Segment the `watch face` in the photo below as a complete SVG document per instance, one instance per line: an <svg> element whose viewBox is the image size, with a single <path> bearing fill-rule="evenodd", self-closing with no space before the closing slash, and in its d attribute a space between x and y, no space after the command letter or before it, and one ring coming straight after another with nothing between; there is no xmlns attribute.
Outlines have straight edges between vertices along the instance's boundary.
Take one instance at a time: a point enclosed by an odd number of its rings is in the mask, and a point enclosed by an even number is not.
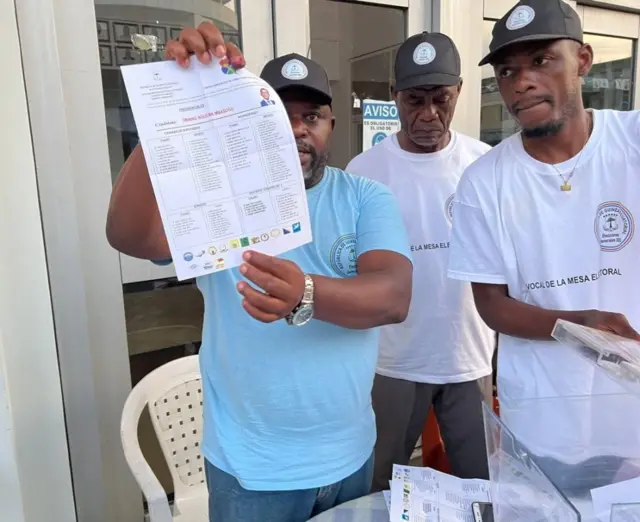
<svg viewBox="0 0 640 522"><path fill-rule="evenodd" d="M303 306L296 312L291 323L296 326L301 326L305 324L311 320L313 316L313 308L310 306Z"/></svg>

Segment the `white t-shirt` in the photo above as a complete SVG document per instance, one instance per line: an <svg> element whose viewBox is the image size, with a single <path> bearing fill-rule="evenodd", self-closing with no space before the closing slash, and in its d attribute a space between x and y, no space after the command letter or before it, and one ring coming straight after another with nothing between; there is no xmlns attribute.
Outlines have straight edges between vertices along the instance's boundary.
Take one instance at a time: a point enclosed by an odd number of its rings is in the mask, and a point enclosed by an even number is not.
<svg viewBox="0 0 640 522"><path fill-rule="evenodd" d="M640 329L640 237L634 237L636 216L640 216L640 112L593 111L594 125L592 135L583 150L572 159L554 166L538 162L525 152L519 133L501 143L467 169L459 185L455 204L449 275L457 280L507 285L511 298L547 309L574 310L595 309L625 314L635 328ZM607 394L625 394L625 390L572 349L553 341L533 341L499 335L498 378L501 417L530 450L575 462L594 455L608 453L625 457L640 454L640 399L626 395L614 397ZM575 167L571 191L561 192L562 179L558 170L566 179Z"/></svg>
<svg viewBox="0 0 640 522"><path fill-rule="evenodd" d="M491 360L495 344L495 334L488 329L476 311L470 284L446 278L451 227L451 207L458 182L465 168L489 149L489 145L452 131L450 143L441 151L428 154L409 153L401 149L394 135L354 158L347 168L348 172L370 178L388 186L398 199L411 244L414 267L412 301L407 319L401 324L382 327L377 373L385 376L419 382L439 384L471 381L490 374L492 370Z"/></svg>

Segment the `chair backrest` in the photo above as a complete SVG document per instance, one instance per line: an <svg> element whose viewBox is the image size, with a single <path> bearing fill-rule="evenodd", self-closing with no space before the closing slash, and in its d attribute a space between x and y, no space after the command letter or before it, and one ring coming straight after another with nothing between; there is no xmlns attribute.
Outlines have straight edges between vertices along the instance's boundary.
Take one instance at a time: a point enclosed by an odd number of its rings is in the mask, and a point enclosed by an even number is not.
<svg viewBox="0 0 640 522"><path fill-rule="evenodd" d="M137 428L139 419L144 407L148 405L150 416L163 453L169 468L174 486L175 501L205 494L206 490L204 467L204 458L201 453L202 426L202 387L197 354L181 358L161 366L143 378L134 388L128 398L123 411L121 433L125 455L134 475L141 487L151 509L151 502L160 495L158 488L162 489L159 482L153 474L141 453L137 437Z"/></svg>
<svg viewBox="0 0 640 522"><path fill-rule="evenodd" d="M197 370L181 374L177 380L169 380L163 379L163 390L157 388L161 393L154 399L150 399L148 404L150 416L166 460L171 472L176 490L205 484L204 464L201 452L202 428L203 424L202 389L200 374ZM197 360L198 355L188 357Z"/></svg>

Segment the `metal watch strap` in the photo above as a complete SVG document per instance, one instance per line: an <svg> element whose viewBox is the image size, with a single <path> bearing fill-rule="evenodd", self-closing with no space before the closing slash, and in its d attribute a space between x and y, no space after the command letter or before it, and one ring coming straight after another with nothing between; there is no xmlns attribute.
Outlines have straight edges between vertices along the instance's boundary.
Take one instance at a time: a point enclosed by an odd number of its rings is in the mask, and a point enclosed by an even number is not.
<svg viewBox="0 0 640 522"><path fill-rule="evenodd" d="M307 274L304 275L305 280L305 284L303 296L301 301L299 305L311 304L313 302L314 288L314 284L313 280L311 276Z"/></svg>

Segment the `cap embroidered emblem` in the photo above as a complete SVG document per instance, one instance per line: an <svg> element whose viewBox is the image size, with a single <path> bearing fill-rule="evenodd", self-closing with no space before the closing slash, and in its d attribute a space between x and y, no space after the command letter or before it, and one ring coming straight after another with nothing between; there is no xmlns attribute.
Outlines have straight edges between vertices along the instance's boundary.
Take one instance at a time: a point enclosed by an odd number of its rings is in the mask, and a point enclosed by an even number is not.
<svg viewBox="0 0 640 522"><path fill-rule="evenodd" d="M297 59L293 59L286 62L282 68L281 73L283 77L292 80L300 80L305 79L308 75L308 70L305 64L301 61Z"/></svg>
<svg viewBox="0 0 640 522"><path fill-rule="evenodd" d="M535 17L535 13L534 9L529 6L522 5L517 7L511 14L508 18L506 22L506 28L509 30L515 30L520 29L525 27L531 23Z"/></svg>
<svg viewBox="0 0 640 522"><path fill-rule="evenodd" d="M421 42L415 49L413 55L413 61L418 65L426 65L430 63L435 59L436 55L436 51L433 45L427 42Z"/></svg>

